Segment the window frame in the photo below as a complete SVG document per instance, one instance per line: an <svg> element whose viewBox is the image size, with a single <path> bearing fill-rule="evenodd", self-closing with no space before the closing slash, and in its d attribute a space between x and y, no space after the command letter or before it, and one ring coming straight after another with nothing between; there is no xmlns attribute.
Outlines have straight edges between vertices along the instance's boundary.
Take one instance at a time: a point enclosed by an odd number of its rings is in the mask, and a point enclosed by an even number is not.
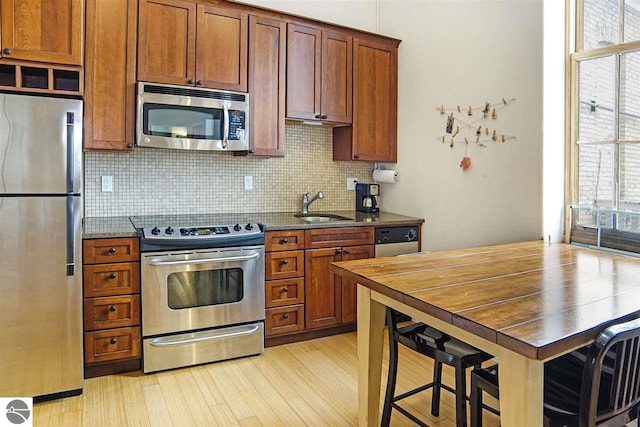
<svg viewBox="0 0 640 427"><path fill-rule="evenodd" d="M620 140L620 124L621 58L624 53L640 52L640 40L615 44L584 50L584 0L566 0L566 41L565 45L567 62L566 73L566 120L565 143L566 154L565 181L565 203L568 208L565 213L564 241L579 243L598 246L602 243L603 230L614 240L606 239L605 244L609 249L640 252L640 234L617 229L615 213L612 229L602 229L598 223L596 227L583 226L577 223L571 207L579 204L579 146L585 144L612 144L614 149L613 208L605 211L617 211L620 200L620 146L628 144L640 144L640 140ZM579 95L579 64L583 61L612 56L615 62L614 136L612 140L598 141L578 141L580 99ZM620 11L619 40L624 40L624 11L625 1L620 0ZM626 243L621 248L616 242L622 238ZM629 245L630 234L633 242ZM599 212L596 218L600 218ZM594 212L599 210L594 208Z"/></svg>

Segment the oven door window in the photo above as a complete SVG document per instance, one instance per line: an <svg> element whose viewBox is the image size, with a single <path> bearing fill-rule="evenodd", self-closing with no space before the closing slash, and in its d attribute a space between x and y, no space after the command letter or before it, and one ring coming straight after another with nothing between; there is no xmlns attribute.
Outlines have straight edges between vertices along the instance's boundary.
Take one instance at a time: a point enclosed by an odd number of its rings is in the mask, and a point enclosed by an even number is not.
<svg viewBox="0 0 640 427"><path fill-rule="evenodd" d="M222 108L207 108L149 103L143 103L143 134L152 136L212 140L223 140L224 118L224 110Z"/></svg>
<svg viewBox="0 0 640 427"><path fill-rule="evenodd" d="M199 271L186 271L171 273L167 278L168 300L168 307L175 310L240 302L243 297L243 270L239 268L222 269Z"/></svg>

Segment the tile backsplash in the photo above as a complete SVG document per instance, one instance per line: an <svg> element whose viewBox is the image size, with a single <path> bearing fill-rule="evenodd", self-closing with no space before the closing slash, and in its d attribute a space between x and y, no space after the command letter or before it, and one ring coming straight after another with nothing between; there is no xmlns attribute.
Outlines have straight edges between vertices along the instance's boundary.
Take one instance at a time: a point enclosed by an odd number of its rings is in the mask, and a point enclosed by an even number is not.
<svg viewBox="0 0 640 427"><path fill-rule="evenodd" d="M310 211L354 210L355 191L346 190L346 177L356 177L361 182L372 182L373 164L365 162L333 162L332 157L332 131L330 127L296 124L287 124L285 128L286 156L278 158L235 157L230 153L138 148L131 153L111 152L85 152L85 217L92 217L200 213L289 212L301 209L301 193L323 191L325 199L316 201ZM113 192L101 192L101 176L113 176ZM244 176L253 176L253 190L244 190Z"/></svg>

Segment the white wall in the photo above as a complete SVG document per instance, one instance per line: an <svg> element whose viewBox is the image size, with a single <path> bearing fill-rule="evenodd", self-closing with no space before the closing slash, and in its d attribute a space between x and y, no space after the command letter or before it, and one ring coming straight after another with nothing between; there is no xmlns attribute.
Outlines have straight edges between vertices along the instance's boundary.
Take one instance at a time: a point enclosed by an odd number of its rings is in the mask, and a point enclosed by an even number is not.
<svg viewBox="0 0 640 427"><path fill-rule="evenodd" d="M296 1L255 0L247 2L369 30L379 27L380 33L401 39L399 60L398 164L388 166L399 170L400 180L396 185L382 184L380 206L385 211L426 218L422 236L425 250L435 250L540 238L542 234L542 117L543 21L542 0L348 0L333 2L314 0ZM472 167L464 173L458 166L465 153L464 143L459 143L452 149L435 140L444 133L444 118L436 111L436 106L479 106L503 98L516 98L516 102L500 111L499 119L490 125L503 133L518 137L513 141L490 143L482 151L470 146L468 154L472 160Z"/></svg>

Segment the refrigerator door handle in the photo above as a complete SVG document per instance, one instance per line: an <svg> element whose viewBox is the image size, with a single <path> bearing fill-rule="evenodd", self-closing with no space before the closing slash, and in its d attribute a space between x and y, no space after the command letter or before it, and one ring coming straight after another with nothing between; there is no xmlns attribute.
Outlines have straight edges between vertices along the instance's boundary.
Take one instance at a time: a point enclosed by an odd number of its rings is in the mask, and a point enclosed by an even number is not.
<svg viewBox="0 0 640 427"><path fill-rule="evenodd" d="M75 207L75 197L68 194L67 199L66 238L66 272L67 276L75 276Z"/></svg>
<svg viewBox="0 0 640 427"><path fill-rule="evenodd" d="M66 136L67 166L66 187L67 193L75 193L74 183L75 185L74 179L75 175L74 164L74 142L75 112L66 112L66 128L67 132Z"/></svg>

